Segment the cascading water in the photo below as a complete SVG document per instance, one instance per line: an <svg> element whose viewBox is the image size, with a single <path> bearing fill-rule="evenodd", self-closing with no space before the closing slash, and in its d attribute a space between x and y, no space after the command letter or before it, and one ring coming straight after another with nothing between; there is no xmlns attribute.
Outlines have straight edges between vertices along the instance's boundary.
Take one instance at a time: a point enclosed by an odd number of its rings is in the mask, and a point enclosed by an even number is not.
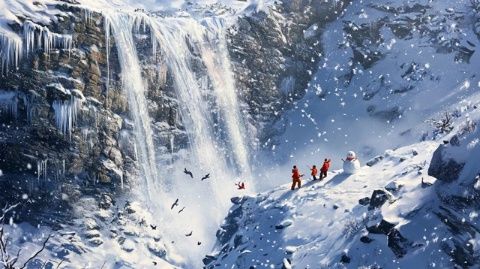
<svg viewBox="0 0 480 269"><path fill-rule="evenodd" d="M128 102L132 119L134 120L137 155L137 159L145 182L143 190L150 200L157 195L154 183L158 180L158 176L156 164L155 151L153 140L153 135L150 124L150 120L147 108L147 101L145 97L145 85L141 73L141 68L136 49L132 32L135 21L133 17L125 14L117 13L105 14L105 19L111 27L117 50L119 63L121 68L121 76L122 86Z"/></svg>
<svg viewBox="0 0 480 269"><path fill-rule="evenodd" d="M135 124L136 147L144 184L140 190L150 194L144 201L155 215L167 242L175 242L175 247L190 265L198 263L213 245L215 232L229 205L229 198L235 194L234 177L241 176L244 181L249 175L248 148L243 129L243 124L235 89L234 78L231 70L223 31L225 27L222 21L214 19L205 20L201 23L191 18L164 18L150 17L141 13L128 14L110 13L105 15L105 28L108 39L111 34L114 38L121 69L122 85L129 104L130 112ZM178 172L173 174L159 173L168 169L158 169L153 134L150 123L145 95L146 86L142 77L141 67L135 46L134 33L147 31L151 32L151 37L154 60L158 49L162 56L162 64L166 65L174 83L174 87L180 104L180 114L189 138L190 154L172 164ZM180 214L167 208L166 203L172 202L178 197L181 205L187 207L184 213ZM196 178L190 181L181 173L185 165L194 171ZM194 230L194 234L190 240L185 240L184 234ZM199 181L200 176L210 173L210 178L204 181ZM202 241L202 245L192 250L192 244L196 245L197 241ZM165 71L165 67L159 67L159 76Z"/></svg>
<svg viewBox="0 0 480 269"><path fill-rule="evenodd" d="M178 175L172 184L170 193L195 208L184 215L175 217L178 224L172 225L173 230L165 229L170 234L182 226L187 230L194 227L197 238L204 240L205 250L212 246L215 231L229 206L229 198L235 194L234 182L236 177L240 176L244 179L249 176L248 149L242 126L244 126L239 110L233 75L231 71L223 30L225 25L214 19L210 19L200 22L192 18L155 18L143 17L142 20L150 29L154 52L158 49L161 53L172 77L180 105L180 114L189 138L191 155L189 160L183 160L186 165L194 167L197 172L210 173L211 178L203 182L185 183L185 175ZM183 232L177 237L172 237L179 249L184 250L184 254L192 261L198 262L205 251L192 251L190 242L184 240Z"/></svg>

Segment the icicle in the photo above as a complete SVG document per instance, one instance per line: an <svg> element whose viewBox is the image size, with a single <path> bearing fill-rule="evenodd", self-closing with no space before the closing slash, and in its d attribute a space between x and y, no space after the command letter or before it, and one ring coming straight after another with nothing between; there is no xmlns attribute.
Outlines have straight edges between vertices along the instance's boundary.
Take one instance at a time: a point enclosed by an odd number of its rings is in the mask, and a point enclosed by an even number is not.
<svg viewBox="0 0 480 269"><path fill-rule="evenodd" d="M37 161L37 179L40 184L40 180L43 179L45 182L47 179L47 167L48 159L43 160Z"/></svg>
<svg viewBox="0 0 480 269"><path fill-rule="evenodd" d="M71 140L71 133L75 125L77 119L78 113L81 109L83 100L76 97L72 95L70 100L64 101L55 100L52 105L55 115L55 120L56 126L64 135L68 134Z"/></svg>
<svg viewBox="0 0 480 269"><path fill-rule="evenodd" d="M49 54L51 50L56 48L59 49L68 50L69 56L73 46L73 40L72 35L60 34L56 33L52 33L47 27L36 24L30 21L26 21L23 25L23 33L26 45L26 51L27 55L31 52L36 49L42 49L45 53Z"/></svg>
<svg viewBox="0 0 480 269"><path fill-rule="evenodd" d="M18 114L18 104L17 93L12 91L4 91L0 90L0 114L2 114L13 117L15 119L17 118Z"/></svg>
<svg viewBox="0 0 480 269"><path fill-rule="evenodd" d="M92 24L93 20L93 13L92 11L88 9L84 9L84 17L87 25L88 24Z"/></svg>
<svg viewBox="0 0 480 269"><path fill-rule="evenodd" d="M16 69L18 67L21 56L22 50L22 46L23 44L21 38L14 33L0 33L0 59L1 71L2 75L8 73L12 65Z"/></svg>

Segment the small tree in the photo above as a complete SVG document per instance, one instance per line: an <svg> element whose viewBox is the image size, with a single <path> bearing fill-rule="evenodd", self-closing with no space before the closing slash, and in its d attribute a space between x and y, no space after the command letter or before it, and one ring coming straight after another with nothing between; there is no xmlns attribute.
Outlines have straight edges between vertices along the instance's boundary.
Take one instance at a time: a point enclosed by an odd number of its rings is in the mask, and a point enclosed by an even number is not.
<svg viewBox="0 0 480 269"><path fill-rule="evenodd" d="M16 265L19 261L21 253L21 247L15 254L11 255L11 250L9 246L10 241L8 237L5 232L4 222L7 214L11 211L18 206L18 204L11 206L5 206L2 210L0 217L0 224L1 222L0 231L0 262L4 267L4 269L25 269L29 262L30 262L37 257L40 253L44 251L45 247L51 236L52 235L48 235L44 241L41 248L36 252L32 255L27 258L23 265Z"/></svg>
<svg viewBox="0 0 480 269"><path fill-rule="evenodd" d="M435 129L434 133L435 132L437 134L447 134L451 132L454 128L453 123L453 118L451 114L447 112L445 112L444 116L440 119L434 119L431 121Z"/></svg>

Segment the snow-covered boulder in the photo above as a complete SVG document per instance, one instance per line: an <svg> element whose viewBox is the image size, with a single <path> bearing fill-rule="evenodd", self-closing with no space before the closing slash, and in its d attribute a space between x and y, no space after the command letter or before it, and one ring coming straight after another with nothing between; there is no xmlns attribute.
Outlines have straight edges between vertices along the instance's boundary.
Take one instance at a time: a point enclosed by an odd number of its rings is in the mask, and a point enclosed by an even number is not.
<svg viewBox="0 0 480 269"><path fill-rule="evenodd" d="M344 173L349 174L355 174L360 167L360 163L356 156L355 152L351 151L350 150L347 154L347 158L343 161L343 169Z"/></svg>

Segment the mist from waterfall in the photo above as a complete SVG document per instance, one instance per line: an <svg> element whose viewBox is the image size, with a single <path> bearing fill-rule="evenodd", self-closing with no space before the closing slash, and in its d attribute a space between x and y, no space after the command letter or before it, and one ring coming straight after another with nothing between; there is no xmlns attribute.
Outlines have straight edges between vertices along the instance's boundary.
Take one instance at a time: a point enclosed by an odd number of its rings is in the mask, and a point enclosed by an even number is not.
<svg viewBox="0 0 480 269"><path fill-rule="evenodd" d="M229 60L225 37L226 22L218 18L206 18L199 21L189 17L181 18L166 17L168 18L151 17L144 14L109 14L107 18L112 29L120 62L123 87L129 104L130 112L135 124L136 145L138 150L138 160L144 179L140 191L150 193L144 201L156 219L166 242L176 242L170 247L177 251L182 258L176 259L176 263L195 267L199 266L203 256L210 251L215 240L215 233L230 205L230 198L238 194L234 185L237 180L250 180L249 148L235 87L235 83ZM180 106L180 115L189 139L189 152L170 166L174 169L167 169L157 161L151 123L147 107L146 90L134 40L134 34L146 31L150 32L154 59L158 50L162 57L162 64L166 65L171 76ZM185 212L180 215L174 210L170 210L169 205L178 198L181 207L186 206ZM192 180L182 172L185 167L193 171L196 177ZM199 179L206 174L210 174L210 178L203 181ZM193 230L193 236L187 239L184 235Z"/></svg>

